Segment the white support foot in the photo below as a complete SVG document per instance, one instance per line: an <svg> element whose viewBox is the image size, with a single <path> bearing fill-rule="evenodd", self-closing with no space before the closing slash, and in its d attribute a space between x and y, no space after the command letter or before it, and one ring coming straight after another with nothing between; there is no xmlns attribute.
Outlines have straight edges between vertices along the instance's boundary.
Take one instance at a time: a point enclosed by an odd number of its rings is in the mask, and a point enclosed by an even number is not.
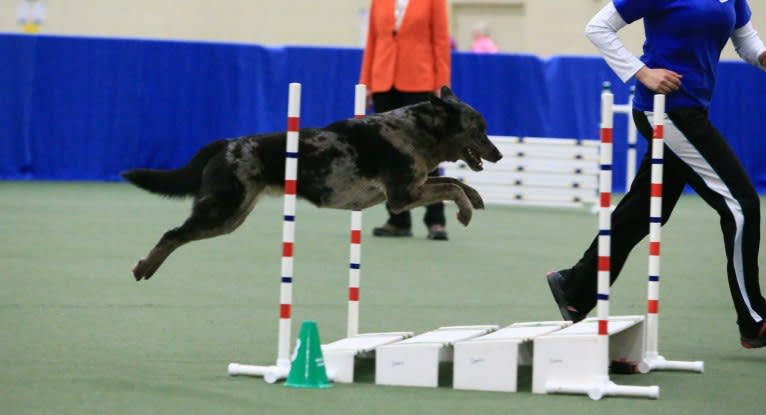
<svg viewBox="0 0 766 415"><path fill-rule="evenodd" d="M279 364L279 361L277 365L269 366L263 366L247 365L236 363L230 363L227 370L229 375L234 376L242 375L243 376L252 376L263 377L266 382L272 384L282 379L286 379L289 374L290 368L290 364Z"/></svg>
<svg viewBox="0 0 766 415"><path fill-rule="evenodd" d="M644 356L643 360L639 363L639 370L643 375L654 370L666 370L685 371L703 373L704 371L704 361L675 361L667 360L662 356L656 353L647 352Z"/></svg>
<svg viewBox="0 0 766 415"><path fill-rule="evenodd" d="M618 396L645 397L651 399L659 399L659 386L632 386L618 385L612 382L607 375L598 379L594 384L563 384L556 382L547 382L545 388L547 393L561 393L586 394L593 400L599 400L605 396Z"/></svg>

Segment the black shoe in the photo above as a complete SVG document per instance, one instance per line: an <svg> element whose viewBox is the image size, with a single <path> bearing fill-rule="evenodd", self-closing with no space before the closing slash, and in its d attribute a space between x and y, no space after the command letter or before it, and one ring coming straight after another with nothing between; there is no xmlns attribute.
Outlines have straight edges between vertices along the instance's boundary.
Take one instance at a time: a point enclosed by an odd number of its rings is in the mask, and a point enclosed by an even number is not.
<svg viewBox="0 0 766 415"><path fill-rule="evenodd" d="M758 335L756 337L750 338L743 336L742 335L740 340L742 347L748 349L766 347L766 323L763 323L760 330Z"/></svg>
<svg viewBox="0 0 766 415"><path fill-rule="evenodd" d="M586 315L578 311L573 307L569 306L566 300L563 287L565 280L562 274L563 271L553 271L546 274L546 279L549 285L554 298L559 308L561 314L564 319L576 323L584 319Z"/></svg>
<svg viewBox="0 0 766 415"><path fill-rule="evenodd" d="M448 240L448 235L446 229L441 225L435 224L437 225L432 225L428 227L428 233L427 238L431 240L444 240L444 241Z"/></svg>
<svg viewBox="0 0 766 415"><path fill-rule="evenodd" d="M394 226L388 223L382 225L384 226L373 228L373 236L388 237L411 237L413 232L408 228L403 228Z"/></svg>

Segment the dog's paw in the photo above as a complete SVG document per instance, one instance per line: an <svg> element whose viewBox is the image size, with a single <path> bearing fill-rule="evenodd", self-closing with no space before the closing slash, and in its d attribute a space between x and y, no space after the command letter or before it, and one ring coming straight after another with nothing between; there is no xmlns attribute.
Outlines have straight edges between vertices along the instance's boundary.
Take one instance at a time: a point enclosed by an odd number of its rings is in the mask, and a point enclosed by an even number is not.
<svg viewBox="0 0 766 415"><path fill-rule="evenodd" d="M473 208L478 209L483 209L485 205L483 200L478 191L471 187L466 185L460 186L464 192L466 196L469 200Z"/></svg>
<svg viewBox="0 0 766 415"><path fill-rule="evenodd" d="M147 280L152 276L157 269L158 268L145 259L141 259L135 266L132 271L134 277L136 281Z"/></svg>
<svg viewBox="0 0 766 415"><path fill-rule="evenodd" d="M467 195L474 209L484 209L485 205L483 200L479 193L475 191L471 192L467 192Z"/></svg>
<svg viewBox="0 0 766 415"><path fill-rule="evenodd" d="M457 214L457 218L458 222L465 226L466 226L470 223L472 216L472 210L470 209L460 209Z"/></svg>

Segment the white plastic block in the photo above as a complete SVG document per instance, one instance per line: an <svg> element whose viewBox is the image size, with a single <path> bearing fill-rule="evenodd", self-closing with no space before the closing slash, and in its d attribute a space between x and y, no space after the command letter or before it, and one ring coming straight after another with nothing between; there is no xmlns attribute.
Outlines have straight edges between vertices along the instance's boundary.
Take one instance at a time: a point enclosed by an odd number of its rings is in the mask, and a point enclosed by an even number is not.
<svg viewBox="0 0 766 415"><path fill-rule="evenodd" d="M456 389L471 390L516 392L517 388L519 365L532 365L533 345L532 340L536 337L562 329L571 323L562 321L538 322L516 323L486 335L472 339L455 343L454 351L453 387Z"/></svg>
<svg viewBox="0 0 766 415"><path fill-rule="evenodd" d="M396 343L379 347L376 351L376 384L408 386L438 387L439 367L441 362L451 362L453 357L453 345L457 342L480 336L497 329L497 325L484 325L482 326L460 326L444 327L418 335L406 340Z"/></svg>
<svg viewBox="0 0 766 415"><path fill-rule="evenodd" d="M323 355L328 375L334 382L343 383L353 383L354 379L354 370L357 357L362 358L370 358L374 357L375 351L380 346L397 342L412 336L413 332L388 332L384 333L372 333L360 334L353 337L345 338L322 346Z"/></svg>
<svg viewBox="0 0 766 415"><path fill-rule="evenodd" d="M533 393L547 393L546 384L565 385L570 388L577 385L587 388L591 385L604 384L603 378L608 376L608 364L610 360L626 359L639 362L643 353L643 316L614 316L609 318L608 331L609 343L608 356L604 356L600 345L597 319L591 318L550 334L538 337L534 340L533 379Z"/></svg>

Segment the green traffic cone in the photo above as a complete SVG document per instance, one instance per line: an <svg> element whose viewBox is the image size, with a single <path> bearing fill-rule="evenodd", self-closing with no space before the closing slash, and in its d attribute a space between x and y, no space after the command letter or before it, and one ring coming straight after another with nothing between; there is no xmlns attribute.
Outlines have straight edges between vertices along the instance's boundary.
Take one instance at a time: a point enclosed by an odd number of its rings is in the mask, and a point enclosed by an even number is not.
<svg viewBox="0 0 766 415"><path fill-rule="evenodd" d="M302 323L294 357L291 364L291 368L284 386L298 388L327 388L332 386L329 382L323 357L317 324L315 321L306 320Z"/></svg>

